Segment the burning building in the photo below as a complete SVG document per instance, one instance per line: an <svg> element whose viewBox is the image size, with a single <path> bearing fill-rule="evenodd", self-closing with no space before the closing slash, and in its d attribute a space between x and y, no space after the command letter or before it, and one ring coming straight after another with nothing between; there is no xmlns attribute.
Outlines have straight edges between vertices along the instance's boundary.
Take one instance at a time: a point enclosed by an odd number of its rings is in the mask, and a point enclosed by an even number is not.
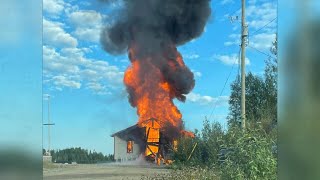
<svg viewBox="0 0 320 180"><path fill-rule="evenodd" d="M143 130L136 125L134 125L115 133L110 136L114 138L114 160L118 162L133 160L137 159L143 152L144 146L143 148L144 140L143 142L144 138Z"/></svg>
<svg viewBox="0 0 320 180"><path fill-rule="evenodd" d="M144 155L147 160L152 161L156 161L157 164L160 164L160 160L161 161L166 164L171 160L171 156L173 152L177 150L177 142L178 136L189 136L193 137L192 133L186 131L178 132L173 132L177 129L173 127L160 128L162 122L154 118L150 118L143 127L142 127L137 124L115 133L110 136L114 138L114 159L117 161L125 161L134 160L138 158L139 156Z"/></svg>
<svg viewBox="0 0 320 180"><path fill-rule="evenodd" d="M201 35L211 12L210 7L210 0L122 0L123 6L120 11L113 24L107 26L103 29L100 37L100 41L104 50L111 54L117 55L127 52L131 64L126 71L124 75L124 82L127 91L130 104L137 109L137 113L139 117L137 125L128 128L112 135L115 139L115 159L123 158L122 154L129 154L129 157L134 158L138 152L143 153L146 158L160 159L167 155L168 152L179 136L186 134L193 135L182 128L182 114L174 104L173 99L177 99L183 102L186 100L186 95L194 88L195 84L194 76L190 69L185 65L181 54L177 51L177 46L182 45L191 40L196 38ZM121 146L126 146L125 150L120 149Z"/></svg>

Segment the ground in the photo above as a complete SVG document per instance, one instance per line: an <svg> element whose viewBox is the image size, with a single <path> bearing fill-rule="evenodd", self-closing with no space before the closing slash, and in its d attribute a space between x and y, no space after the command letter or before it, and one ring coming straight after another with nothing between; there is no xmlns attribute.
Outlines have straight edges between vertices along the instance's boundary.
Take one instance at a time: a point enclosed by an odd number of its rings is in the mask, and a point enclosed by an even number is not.
<svg viewBox="0 0 320 180"><path fill-rule="evenodd" d="M144 176L154 177L156 173L157 174L166 174L171 171L165 167L159 167L155 165L148 165L144 164L142 165L126 164L126 165L114 163L110 163L108 164L92 164L88 165L78 164L71 165L71 164L67 165L57 164L44 164L43 172L44 180L52 180L85 179L103 180L107 179L114 180L133 180L140 179Z"/></svg>

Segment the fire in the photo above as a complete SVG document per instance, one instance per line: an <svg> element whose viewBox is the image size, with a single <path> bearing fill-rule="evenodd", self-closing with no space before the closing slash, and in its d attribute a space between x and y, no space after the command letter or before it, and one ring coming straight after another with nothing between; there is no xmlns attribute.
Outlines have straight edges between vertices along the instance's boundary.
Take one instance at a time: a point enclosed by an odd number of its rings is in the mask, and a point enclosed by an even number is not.
<svg viewBox="0 0 320 180"><path fill-rule="evenodd" d="M182 130L181 133L183 136L188 137L194 138L195 137L194 133L190 132L191 131Z"/></svg>
<svg viewBox="0 0 320 180"><path fill-rule="evenodd" d="M132 153L133 151L133 141L128 141L127 144L127 153Z"/></svg>
<svg viewBox="0 0 320 180"><path fill-rule="evenodd" d="M182 45L200 36L204 30L205 25L211 14L210 1L206 0L189 1L173 0L167 1L155 0L151 1L131 0L125 1L123 10L120 10L120 18L103 29L101 33L100 41L104 50L112 54L121 54L127 51L131 64L126 71L124 75L124 82L126 86L129 97L130 104L137 109L138 118L138 125L146 129L146 140L148 145L146 154L165 158L165 153L160 152L168 149L161 147L153 147L160 143L168 144L182 135L195 136L183 130L182 115L173 102L175 98L180 101L184 102L188 93L194 88L195 82L193 73L185 64L181 55L177 50L177 46ZM152 118L156 119L160 122L158 128L147 122ZM158 155L152 152L158 151Z"/></svg>
<svg viewBox="0 0 320 180"><path fill-rule="evenodd" d="M127 88L129 95L129 100L132 106L137 108L137 113L139 117L138 125L145 128L146 142L145 156L149 156L153 158L158 165L160 160L165 161L162 151L160 148L160 134L165 132L166 127L171 136L175 151L177 148L177 140L173 140L180 135L194 137L193 133L182 130L182 115L173 102L174 97L182 101L186 100L184 94L188 93L194 86L194 80L192 72L186 67L180 54L174 46L170 46L163 48L163 52L158 52L146 53L145 49L141 50L137 44L129 48L129 56L131 63L124 75L124 82ZM171 78L169 75L175 76ZM180 133L178 136L176 132Z"/></svg>
<svg viewBox="0 0 320 180"><path fill-rule="evenodd" d="M182 121L181 122L182 115L178 109L173 103L173 99L175 96L175 90L170 84L164 77L162 73L161 67L157 67L152 61L151 57L145 57L145 59L138 59L135 56L135 49L131 48L129 51L132 64L126 71L124 77L124 82L128 90L132 92L133 96L130 100L133 105L137 107L137 112L139 116L138 124L141 125L145 121L151 118L156 118L163 122L160 125L161 127L167 123L178 128L181 125ZM173 71L179 67L185 67L181 56L176 50L176 58L172 61L167 61L169 66Z"/></svg>
<svg viewBox="0 0 320 180"><path fill-rule="evenodd" d="M177 151L178 147L178 142L179 141L175 140L173 142L173 150L176 151Z"/></svg>
<svg viewBox="0 0 320 180"><path fill-rule="evenodd" d="M158 122L151 120L153 121L148 121L148 123L143 125L146 127L147 147L145 153L146 156L151 155L155 156L158 152L159 150L159 146L158 146L160 139L160 126L158 123Z"/></svg>

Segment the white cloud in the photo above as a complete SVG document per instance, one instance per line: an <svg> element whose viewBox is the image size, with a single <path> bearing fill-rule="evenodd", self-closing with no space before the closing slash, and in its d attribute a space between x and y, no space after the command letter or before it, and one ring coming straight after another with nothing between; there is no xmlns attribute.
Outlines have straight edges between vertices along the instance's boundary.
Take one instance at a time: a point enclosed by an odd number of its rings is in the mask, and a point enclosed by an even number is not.
<svg viewBox="0 0 320 180"><path fill-rule="evenodd" d="M248 3L249 4L255 4L257 0L249 0Z"/></svg>
<svg viewBox="0 0 320 180"><path fill-rule="evenodd" d="M247 21L249 29L249 34L250 36L250 32L254 33L258 30L260 31L256 33L267 33L272 34L276 32L276 30L277 22L275 18L277 17L277 9L276 4L269 2L263 2L260 4L256 4L256 2L252 2L252 4L248 6L247 11ZM265 43L269 43L270 41L269 42L265 42Z"/></svg>
<svg viewBox="0 0 320 180"><path fill-rule="evenodd" d="M89 11L79 11L73 12L68 15L69 20L75 27L77 29L73 32L75 36L81 40L83 40L91 42L98 42L99 40L100 33L102 26L103 15L95 11L91 10Z"/></svg>
<svg viewBox="0 0 320 180"><path fill-rule="evenodd" d="M76 39L69 34L65 32L63 28L63 24L58 22L48 21L50 20L43 19L43 38L44 44L53 46L58 47L76 47L78 43Z"/></svg>
<svg viewBox="0 0 320 180"><path fill-rule="evenodd" d="M81 40L92 42L99 42L100 34L101 29L99 28L91 29L93 28L78 28L74 31L74 35Z"/></svg>
<svg viewBox="0 0 320 180"><path fill-rule="evenodd" d="M217 54L212 57L217 60L218 60L227 65L239 64L239 55L235 54L227 55L219 55ZM250 65L250 61L247 57L245 63L246 65Z"/></svg>
<svg viewBox="0 0 320 180"><path fill-rule="evenodd" d="M229 37L229 38L238 39L241 37L240 34L238 34L232 33L234 34L230 34Z"/></svg>
<svg viewBox="0 0 320 180"><path fill-rule="evenodd" d="M64 7L65 4L63 0L43 0L43 9L44 11L55 15L61 13L64 8Z"/></svg>
<svg viewBox="0 0 320 180"><path fill-rule="evenodd" d="M228 39L232 39L231 40L223 43L225 44L223 45L228 46L235 45L239 45L241 44L240 39L241 36L242 35L233 33L228 36L230 38Z"/></svg>
<svg viewBox="0 0 320 180"><path fill-rule="evenodd" d="M103 26L103 20L106 16L92 10L79 10L79 6L69 4L68 1L64 2L64 0L44 0L43 5L45 16L43 19L43 40L44 44L43 49L43 73L44 77L43 82L49 89L62 90L66 88L73 89L86 89L91 91L96 94L105 95L124 87L122 83L124 73L120 71L118 67L111 65L107 62L98 59L90 58L87 55L98 48L97 43L99 40L100 30ZM78 47L78 41L81 40L92 42L96 42L95 44L85 48ZM63 17L67 17L67 21L59 21Z"/></svg>
<svg viewBox="0 0 320 180"><path fill-rule="evenodd" d="M221 3L221 5L232 4L234 3L234 0L222 0Z"/></svg>
<svg viewBox="0 0 320 180"><path fill-rule="evenodd" d="M249 36L249 46L251 46L258 49L263 51L266 50L268 51L272 45L272 43L275 39L276 36L275 33L271 32L264 32L266 33L255 34L251 36ZM224 45L227 46L237 45L238 46L241 44L240 39L240 35L231 34L230 36L229 34L230 41L228 41L224 42Z"/></svg>
<svg viewBox="0 0 320 180"><path fill-rule="evenodd" d="M111 92L109 92L107 87L99 83L95 82L90 82L88 83L87 84L87 89L90 89L95 93L99 95L104 95L111 94Z"/></svg>
<svg viewBox="0 0 320 180"><path fill-rule="evenodd" d="M240 40L239 42L237 41L228 41L223 43L225 44L223 45L227 46L236 45L240 43Z"/></svg>
<svg viewBox="0 0 320 180"><path fill-rule="evenodd" d="M61 87L68 87L76 89L79 89L81 87L81 83L79 82L77 82L68 78L68 77L60 75L52 77L53 84L57 86L58 89L61 89Z"/></svg>
<svg viewBox="0 0 320 180"><path fill-rule="evenodd" d="M239 26L235 26L231 29L234 31L238 30Z"/></svg>
<svg viewBox="0 0 320 180"><path fill-rule="evenodd" d="M198 71L194 70L190 70L193 72L194 76L200 78L202 75L202 73Z"/></svg>
<svg viewBox="0 0 320 180"><path fill-rule="evenodd" d="M61 55L54 50L56 49L47 46L43 46L43 62L44 70L51 72L60 73L66 73L71 74L78 73L80 68L70 61L71 59Z"/></svg>
<svg viewBox="0 0 320 180"><path fill-rule="evenodd" d="M199 94L191 92L187 96L187 101L194 103L196 103L202 105L211 105L213 104L217 106L226 106L228 103L229 97L227 96L221 96L214 98L210 96L203 96Z"/></svg>
<svg viewBox="0 0 320 180"><path fill-rule="evenodd" d="M261 0L257 3L259 1L253 0L249 0L248 6L246 12L247 18L247 22L249 29L249 45L256 48L260 50L268 50L271 46L275 38L275 35L277 23L275 19L277 16L277 8L275 3L272 3L265 0ZM233 33L232 36L230 35L228 40L223 44L226 46L237 45L241 45L240 38L240 34L235 37ZM234 23L233 31L238 31L239 23Z"/></svg>
<svg viewBox="0 0 320 180"><path fill-rule="evenodd" d="M249 26L249 28L254 29L258 29L269 23L271 21L277 16L277 9L275 4L273 3L268 2L258 5L254 5L256 4L250 5L248 6L246 11L247 15L247 22ZM274 23L267 25L269 26L264 28L270 28L275 29L276 25L276 22L272 22Z"/></svg>
<svg viewBox="0 0 320 180"><path fill-rule="evenodd" d="M85 57L85 52L90 51L86 48L65 48L58 52L56 49L47 46L43 46L44 76L44 83L50 83L56 87L56 89L62 90L65 87L74 89L78 89L82 87L81 85L84 85L84 88L93 90L96 94L108 94L110 89L116 89L122 85L123 72L122 72L115 66L109 65L109 63L105 61L90 59Z"/></svg>
<svg viewBox="0 0 320 180"><path fill-rule="evenodd" d="M276 36L276 34L272 33L273 34L267 33L263 33L255 35L254 36L250 38L250 43L249 45L257 49L264 51L269 51L269 50L272 46L272 42L275 40Z"/></svg>
<svg viewBox="0 0 320 180"><path fill-rule="evenodd" d="M95 11L91 10L89 11L79 11L73 12L70 14L69 15L69 19L71 23L78 27L93 27L100 26L102 22L103 16L99 13Z"/></svg>
<svg viewBox="0 0 320 180"><path fill-rule="evenodd" d="M100 91L105 88L101 85L101 84L93 82L89 82L91 83L88 83L88 88L92 89L96 91Z"/></svg>
<svg viewBox="0 0 320 180"><path fill-rule="evenodd" d="M191 59L189 60L193 59L197 59L201 56L200 55L193 53L195 54L187 54L182 56L186 59Z"/></svg>

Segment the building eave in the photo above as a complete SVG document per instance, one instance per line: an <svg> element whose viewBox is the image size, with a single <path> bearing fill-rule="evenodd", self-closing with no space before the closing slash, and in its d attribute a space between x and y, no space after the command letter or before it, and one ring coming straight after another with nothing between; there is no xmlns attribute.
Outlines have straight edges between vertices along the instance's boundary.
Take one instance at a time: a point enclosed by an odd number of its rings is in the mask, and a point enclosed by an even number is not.
<svg viewBox="0 0 320 180"><path fill-rule="evenodd" d="M129 127L125 129L124 129L112 134L111 137L113 137L128 131L130 131L136 128L138 128L138 124L136 124L134 125Z"/></svg>

